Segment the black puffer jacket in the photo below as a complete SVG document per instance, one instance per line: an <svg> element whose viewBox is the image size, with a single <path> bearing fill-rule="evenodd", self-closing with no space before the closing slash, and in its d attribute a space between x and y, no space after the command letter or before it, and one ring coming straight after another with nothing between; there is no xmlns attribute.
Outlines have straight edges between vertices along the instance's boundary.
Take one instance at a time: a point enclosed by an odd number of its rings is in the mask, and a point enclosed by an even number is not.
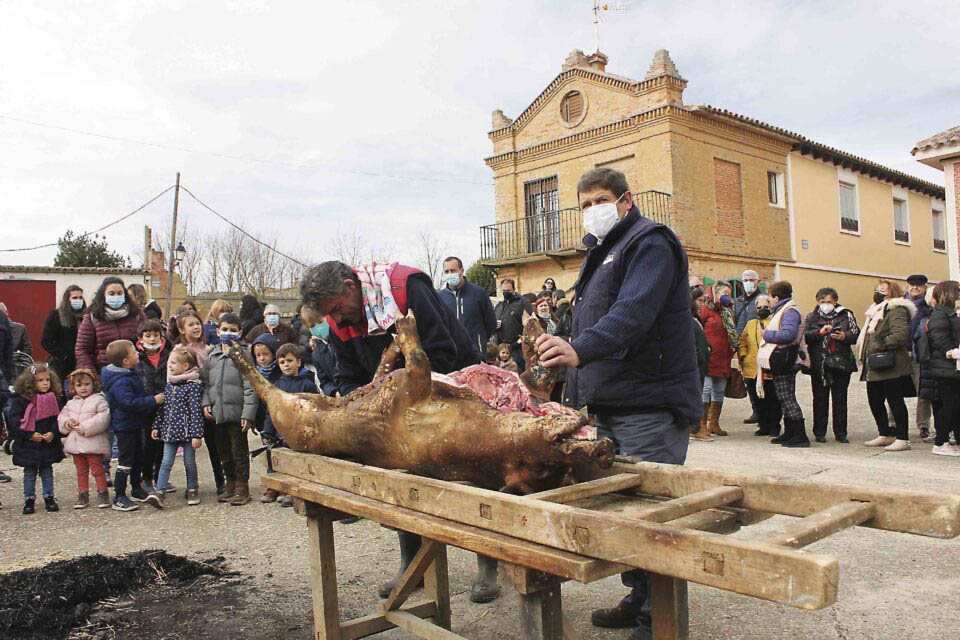
<svg viewBox="0 0 960 640"><path fill-rule="evenodd" d="M852 353L852 346L856 344L860 331L853 313L844 307L838 306L829 316L825 316L819 309L819 304L806 318L804 325L804 337L806 341L811 362L811 369L814 375L823 376L823 364L826 353L831 349L846 356L852 362L852 370L856 370L855 358ZM846 335L846 339L842 341L833 340L829 335L820 336L819 331L828 322L837 331L841 331Z"/></svg>
<svg viewBox="0 0 960 640"><path fill-rule="evenodd" d="M957 348L960 343L960 320L953 309L939 304L931 313L927 327L927 333L930 349L930 361L923 366L930 376L924 376L939 380L945 380L960 381L960 372L956 367L956 361L946 358L946 351ZM920 330L924 329L921 324Z"/></svg>

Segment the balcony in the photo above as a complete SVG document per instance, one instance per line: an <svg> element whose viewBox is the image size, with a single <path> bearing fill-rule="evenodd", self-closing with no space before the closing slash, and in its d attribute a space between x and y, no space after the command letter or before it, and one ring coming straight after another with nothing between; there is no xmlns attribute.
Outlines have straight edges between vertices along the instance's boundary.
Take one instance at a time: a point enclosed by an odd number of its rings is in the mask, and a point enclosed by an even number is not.
<svg viewBox="0 0 960 640"><path fill-rule="evenodd" d="M900 230L895 230L895 241L903 243L909 243L909 232Z"/></svg>
<svg viewBox="0 0 960 640"><path fill-rule="evenodd" d="M946 251L946 244L945 240L941 239L936 239L936 237L933 241L933 245L935 250Z"/></svg>
<svg viewBox="0 0 960 640"><path fill-rule="evenodd" d="M846 231L855 232L859 232L859 220L851 218L841 217L841 229Z"/></svg>
<svg viewBox="0 0 960 640"><path fill-rule="evenodd" d="M584 234L580 209L566 208L481 227L481 261L494 264L507 264L513 262L533 260L543 256L557 258L585 251L582 241ZM633 195L635 204L643 215L657 222L670 225L670 194L652 190Z"/></svg>

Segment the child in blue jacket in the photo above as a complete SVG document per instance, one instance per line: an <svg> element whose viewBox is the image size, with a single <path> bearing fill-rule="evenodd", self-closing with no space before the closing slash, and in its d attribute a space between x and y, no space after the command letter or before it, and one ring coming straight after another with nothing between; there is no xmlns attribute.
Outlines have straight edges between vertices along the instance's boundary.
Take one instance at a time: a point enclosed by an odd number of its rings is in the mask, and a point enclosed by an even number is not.
<svg viewBox="0 0 960 640"><path fill-rule="evenodd" d="M142 426L152 419L155 409L164 402L164 394L149 395L145 390L143 383L134 369L139 362L139 353L130 340L115 340L107 346L106 355L110 364L101 370L102 389L107 398L111 415L110 429L114 433L119 454L114 483L115 494L111 508L120 511L133 511L139 507L126 496L128 477L131 485L131 496L138 501L145 501L148 496L142 486L142 463L143 449Z"/></svg>

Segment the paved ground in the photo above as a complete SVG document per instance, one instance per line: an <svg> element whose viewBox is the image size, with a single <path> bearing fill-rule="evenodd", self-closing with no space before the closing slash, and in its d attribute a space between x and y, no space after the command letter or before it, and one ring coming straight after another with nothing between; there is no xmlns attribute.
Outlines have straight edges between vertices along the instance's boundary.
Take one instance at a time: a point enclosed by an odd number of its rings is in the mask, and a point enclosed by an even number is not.
<svg viewBox="0 0 960 640"><path fill-rule="evenodd" d="M127 514L104 510L72 511L75 477L72 463L57 465L57 486L64 512L20 516L20 481L0 486L0 571L86 553L115 553L156 547L198 558L223 554L246 579L242 583L222 587L222 598L183 603L184 616L164 617L164 638L221 637L299 639L312 638L304 521L287 509L255 503L239 508L214 503L208 467L201 463L203 504L187 509L179 496L168 501L169 508L161 513L149 507ZM761 639L773 638L938 639L955 636L960 625L960 539L945 541L858 528L837 534L807 548L837 556L842 564L839 603L818 613L803 611L697 585L690 586L692 638ZM831 442L804 450L785 450L752 436L753 428L740 424L747 412L746 401L729 402L721 421L732 435L716 442L691 444L688 466L821 479L826 482L843 482L960 494L960 459L933 456L912 430L914 450L888 454L859 444L876 434L860 382L851 385L850 445ZM342 610L349 617L370 613L376 602L375 587L396 569L396 535L366 520L353 525L336 527ZM455 631L476 639L516 638L517 601L509 589L492 605L474 605L466 598L475 565L472 554L451 549L450 556ZM613 605L624 592L616 576L587 586L568 582L563 589L565 610L581 637L593 639L626 638L629 632L594 629L589 623L590 608ZM800 376L801 403L809 416L810 395L806 377ZM746 530L752 534L779 523L776 518ZM406 634L394 630L381 637L406 638ZM182 486L183 471L177 468L173 480ZM9 458L2 456L0 466L10 472ZM206 617L211 624L195 624Z"/></svg>

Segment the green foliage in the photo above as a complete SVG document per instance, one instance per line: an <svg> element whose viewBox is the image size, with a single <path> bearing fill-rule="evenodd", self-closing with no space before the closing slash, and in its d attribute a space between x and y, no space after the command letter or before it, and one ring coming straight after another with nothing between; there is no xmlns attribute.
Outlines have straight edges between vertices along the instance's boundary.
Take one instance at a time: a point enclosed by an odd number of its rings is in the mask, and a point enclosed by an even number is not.
<svg viewBox="0 0 960 640"><path fill-rule="evenodd" d="M74 235L73 231L67 231L58 241L58 252L54 262L54 266L63 267L91 267L128 268L128 260L119 254L109 250L106 239L97 235L83 237Z"/></svg>
<svg viewBox="0 0 960 640"><path fill-rule="evenodd" d="M475 262L466 270L465 275L468 281L476 285L484 288L490 296L496 295L496 280L494 272L481 264L479 260Z"/></svg>

